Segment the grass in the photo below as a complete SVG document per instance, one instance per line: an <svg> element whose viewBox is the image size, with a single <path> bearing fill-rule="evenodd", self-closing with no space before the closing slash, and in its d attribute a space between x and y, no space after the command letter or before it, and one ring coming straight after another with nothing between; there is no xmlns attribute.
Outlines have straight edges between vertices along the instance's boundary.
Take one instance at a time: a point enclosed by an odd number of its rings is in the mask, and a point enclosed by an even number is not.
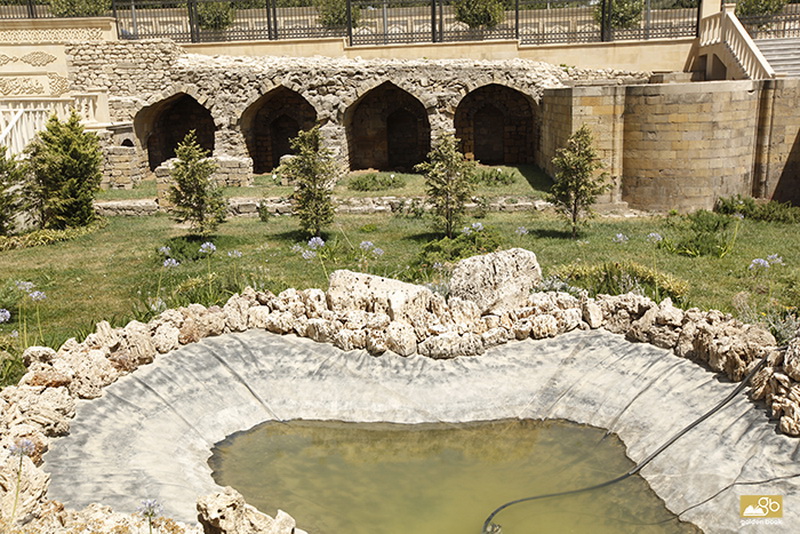
<svg viewBox="0 0 800 534"><path fill-rule="evenodd" d="M255 219L239 218L228 221L211 239L219 249L209 260L183 261L181 267L164 269L158 247L178 244L187 232L164 215L136 218L111 217L106 227L72 241L0 253L0 270L5 281L30 280L48 296L40 305L45 344L56 347L70 336L82 336L93 330L96 322L105 319L119 326L134 318L146 318L146 298L189 279L201 281L208 271L221 273L277 291L285 287L327 287L325 272L316 260L307 262L292 247L306 242L292 217L274 217L266 224ZM744 290L766 291L796 300L800 269L800 238L795 225L744 221L733 251L725 257L683 257L659 249L645 239L650 232L670 232L663 218L619 219L598 219L575 241L569 238L562 221L549 214L513 213L491 213L481 222L501 235L504 247L520 246L536 252L546 276L558 266L574 262L637 261L690 282L689 305L733 311L733 296ZM387 217L383 215L340 215L324 238L339 245L338 260L325 262L327 272L337 268L359 269L365 267L345 252L367 239L386 251L380 258L370 258L368 270L384 276L402 276L425 243L438 238L425 218ZM756 277L748 268L752 258L781 254L786 265L775 266L768 277ZM0 336L20 327L18 323L0 324ZM630 239L625 243L615 243L613 237L622 232ZM516 227L527 226L528 235L516 235ZM228 251L240 250L242 258L230 258ZM185 246L193 251L203 241L197 240ZM227 292L212 296L223 303Z"/></svg>
<svg viewBox="0 0 800 534"><path fill-rule="evenodd" d="M499 168L515 173L517 178L513 184L499 187L478 186L475 195L490 198L504 196L512 196L542 198L549 189L552 180L540 169L534 165L500 166ZM347 183L355 176L374 171L357 171L344 176L334 189L334 196L338 198L358 198L384 196L420 197L425 195L425 184L421 174L401 174L406 183L404 187L382 191L356 191L349 188ZM228 197L261 198L268 197L288 197L293 193L293 187L280 185L272 174L254 175L252 187L224 187L224 194ZM124 200L156 198L155 180L145 180L131 190L117 189L102 191L98 194L98 201ZM393 173L383 172L378 174L388 175Z"/></svg>

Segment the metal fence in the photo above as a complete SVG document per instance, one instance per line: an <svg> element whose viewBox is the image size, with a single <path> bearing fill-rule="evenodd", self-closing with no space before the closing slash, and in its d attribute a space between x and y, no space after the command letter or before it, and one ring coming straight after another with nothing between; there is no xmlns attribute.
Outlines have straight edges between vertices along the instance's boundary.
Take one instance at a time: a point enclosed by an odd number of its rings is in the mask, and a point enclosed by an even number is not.
<svg viewBox="0 0 800 534"><path fill-rule="evenodd" d="M126 39L169 38L179 42L198 42L346 37L350 45L371 45L504 39L517 39L524 44L568 43L688 37L696 36L699 25L699 0L480 0L275 0L240 0L229 2L210 0L113 0L111 15L116 18L120 37ZM26 18L52 16L48 2L29 0L0 0L0 18Z"/></svg>
<svg viewBox="0 0 800 534"><path fill-rule="evenodd" d="M738 18L753 39L799 38L800 38L800 4L789 4L783 8L782 12L774 15L758 16L739 16Z"/></svg>

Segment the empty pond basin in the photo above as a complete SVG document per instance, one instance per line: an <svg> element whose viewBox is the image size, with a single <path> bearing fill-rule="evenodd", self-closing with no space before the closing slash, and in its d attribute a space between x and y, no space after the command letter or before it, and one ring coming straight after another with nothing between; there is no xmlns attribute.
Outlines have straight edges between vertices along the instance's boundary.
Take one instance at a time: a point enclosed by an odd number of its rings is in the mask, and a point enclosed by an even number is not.
<svg viewBox="0 0 800 534"><path fill-rule="evenodd" d="M216 483L238 489L250 504L271 515L279 508L294 516L299 527L313 534L409 534L479 534L486 516L503 503L523 497L577 489L610 480L634 467L619 439L601 429L560 421L509 420L463 424L369 424L313 421L271 422L235 435L216 445L210 462ZM586 533L670 533L699 532L694 526L679 521L638 475L596 491L518 504L501 512L494 520L505 534L529 534L533 532Z"/></svg>

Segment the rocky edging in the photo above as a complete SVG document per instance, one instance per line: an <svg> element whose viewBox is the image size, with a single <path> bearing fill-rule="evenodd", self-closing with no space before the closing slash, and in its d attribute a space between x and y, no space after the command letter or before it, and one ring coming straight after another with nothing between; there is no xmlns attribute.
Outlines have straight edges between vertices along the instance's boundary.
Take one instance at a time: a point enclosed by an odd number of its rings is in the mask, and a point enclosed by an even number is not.
<svg viewBox="0 0 800 534"><path fill-rule="evenodd" d="M113 525L129 525L137 519L94 504L81 512L66 511L61 504L46 501L49 477L40 465L52 439L68 433L77 400L101 397L104 388L126 374L179 347L212 336L261 328L276 334L293 334L334 345L343 350L364 349L377 356L389 350L404 356L416 353L432 358L477 356L494 346L525 338L543 339L576 329L605 329L635 342L647 342L691 359L737 381L769 350L769 365L758 373L750 391L754 399L766 399L783 433L800 435L800 338L794 339L785 355L774 349L775 339L764 329L743 323L720 311L680 310L667 299L661 303L633 294L580 300L566 293L530 293L542 276L534 253L520 249L511 250L463 260L454 269L449 299L420 286L346 270L331 273L329 291L288 289L277 295L248 289L231 297L223 307L195 305L165 311L147 323L133 321L122 328L112 328L105 320L81 342L71 338L58 350L32 346L23 355L29 370L17 386L7 387L0 394L0 517L9 518L17 500L15 519L29 523L32 532L60 533L91 522L99 532L110 532ZM291 532L295 524L281 513L274 520L245 504L233 490L198 501L199 519L209 532ZM11 448L25 438L34 445L30 456L12 456ZM173 525L175 532L197 532L196 527ZM18 500L16 494L19 457L22 465Z"/></svg>

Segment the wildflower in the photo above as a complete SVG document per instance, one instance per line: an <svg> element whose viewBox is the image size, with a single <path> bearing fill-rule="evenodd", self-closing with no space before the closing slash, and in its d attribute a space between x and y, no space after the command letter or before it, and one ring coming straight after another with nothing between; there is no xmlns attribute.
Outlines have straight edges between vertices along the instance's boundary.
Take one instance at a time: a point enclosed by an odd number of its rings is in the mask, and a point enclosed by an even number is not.
<svg viewBox="0 0 800 534"><path fill-rule="evenodd" d="M6 309L0 309L0 323L4 323L9 321L11 317L11 313Z"/></svg>
<svg viewBox="0 0 800 534"><path fill-rule="evenodd" d="M158 252L166 256L170 256L171 252L171 248L168 246L163 246L158 249Z"/></svg>
<svg viewBox="0 0 800 534"><path fill-rule="evenodd" d="M369 251L370 249L374 248L374 244L370 241L362 241L359 246L363 251Z"/></svg>
<svg viewBox="0 0 800 534"><path fill-rule="evenodd" d="M315 236L310 239L307 244L310 249L313 250L319 249L325 245L325 243L323 239Z"/></svg>
<svg viewBox="0 0 800 534"><path fill-rule="evenodd" d="M612 239L613 242L621 244L626 243L629 239L625 234L621 233L617 233Z"/></svg>
<svg viewBox="0 0 800 534"><path fill-rule="evenodd" d="M476 222L472 224L472 229L477 232L481 231L485 228L484 227L481 222Z"/></svg>
<svg viewBox="0 0 800 534"><path fill-rule="evenodd" d="M147 297L147 305L150 310L154 312L158 312L166 309L167 307L165 302L159 297Z"/></svg>
<svg viewBox="0 0 800 534"><path fill-rule="evenodd" d="M9 450L13 456L31 456L35 450L35 444L29 439L23 438L10 446Z"/></svg>
<svg viewBox="0 0 800 534"><path fill-rule="evenodd" d="M742 213L738 213L738 212L734 214L733 213L733 217L739 220L743 220L745 217Z"/></svg>
<svg viewBox="0 0 800 534"><path fill-rule="evenodd" d="M40 291L37 290L30 293L29 294L29 298L30 296L31 300L37 302L37 301L41 301L46 299L46 295L44 292Z"/></svg>
<svg viewBox="0 0 800 534"><path fill-rule="evenodd" d="M294 244L291 250L291 251L298 254L303 252L304 250L303 246L299 244Z"/></svg>
<svg viewBox="0 0 800 534"><path fill-rule="evenodd" d="M462 229L462 234L466 235L470 235L472 233L472 229L470 227L466 226Z"/></svg>
<svg viewBox="0 0 800 534"><path fill-rule="evenodd" d="M242 257L242 253L240 251L233 249L235 250L232 250L227 253L228 257L235 258L240 258Z"/></svg>
<svg viewBox="0 0 800 534"><path fill-rule="evenodd" d="M32 282L28 281L16 281L15 284L16 288L21 291L28 293L32 291L35 286Z"/></svg>
<svg viewBox="0 0 800 534"><path fill-rule="evenodd" d="M646 240L652 243L656 243L660 242L664 239L663 238L659 233L655 232L652 232L647 235Z"/></svg>
<svg viewBox="0 0 800 534"><path fill-rule="evenodd" d="M443 269L443 264L440 262L436 262L432 265L432 269L438 271Z"/></svg>
<svg viewBox="0 0 800 534"><path fill-rule="evenodd" d="M752 260L748 268L750 270L758 270L767 269L770 267L770 263L768 261L761 258L757 258Z"/></svg>
<svg viewBox="0 0 800 534"><path fill-rule="evenodd" d="M18 330L14 330L10 333L10 337L15 338L16 338L20 335L19 334Z"/></svg>
<svg viewBox="0 0 800 534"><path fill-rule="evenodd" d="M179 261L172 258L168 258L163 261L163 266L166 268L171 268L176 267L180 265Z"/></svg>
<svg viewBox="0 0 800 534"><path fill-rule="evenodd" d="M784 264L782 257L776 254L772 254L772 255L767 256L767 261L771 264Z"/></svg>
<svg viewBox="0 0 800 534"><path fill-rule="evenodd" d="M154 499L147 499L141 501L140 507L138 507L137 511L142 514L145 518L152 519L156 517L161 512L162 508L158 501Z"/></svg>
<svg viewBox="0 0 800 534"><path fill-rule="evenodd" d="M302 255L303 259L310 261L311 260L316 257L316 252L313 250L303 250Z"/></svg>
<svg viewBox="0 0 800 534"><path fill-rule="evenodd" d="M216 251L216 247L213 243L209 242L204 242L201 246L199 250L200 253L205 254L212 254Z"/></svg>
<svg viewBox="0 0 800 534"><path fill-rule="evenodd" d="M383 255L384 253L383 249L377 247L372 250L372 254L376 257L379 257Z"/></svg>
<svg viewBox="0 0 800 534"><path fill-rule="evenodd" d="M516 229L515 233L519 236L527 235L529 233L526 227L522 226L521 226Z"/></svg>

